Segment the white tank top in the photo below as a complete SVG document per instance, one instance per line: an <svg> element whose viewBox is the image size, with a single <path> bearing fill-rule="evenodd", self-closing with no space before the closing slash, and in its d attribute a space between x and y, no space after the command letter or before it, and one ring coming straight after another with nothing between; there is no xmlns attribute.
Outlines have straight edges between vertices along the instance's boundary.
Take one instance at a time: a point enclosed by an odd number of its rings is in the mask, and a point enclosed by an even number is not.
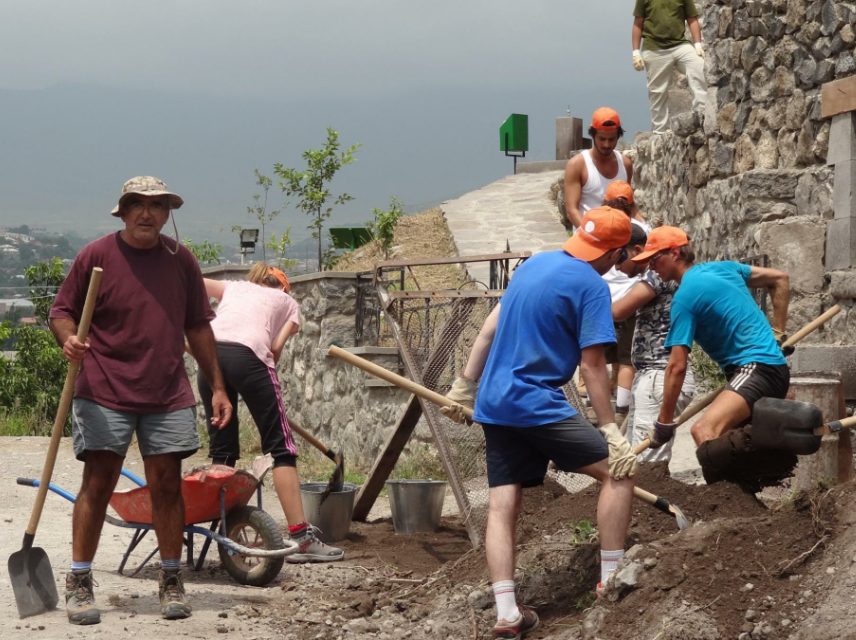
<svg viewBox="0 0 856 640"><path fill-rule="evenodd" d="M607 178L600 174L595 165L591 157L591 150L584 150L582 153L587 171L587 181L582 186L580 201L580 210L582 214L593 208L601 206L606 188L612 181L621 180L627 181L627 174L622 155L619 151L613 149L618 165L618 171L615 177L611 178Z"/></svg>

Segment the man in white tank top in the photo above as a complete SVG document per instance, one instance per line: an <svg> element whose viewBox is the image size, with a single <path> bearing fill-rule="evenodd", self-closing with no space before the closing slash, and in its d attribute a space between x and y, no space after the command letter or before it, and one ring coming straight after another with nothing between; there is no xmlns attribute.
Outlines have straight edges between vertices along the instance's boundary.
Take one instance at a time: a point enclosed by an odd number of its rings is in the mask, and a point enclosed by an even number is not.
<svg viewBox="0 0 856 640"><path fill-rule="evenodd" d="M588 131L593 143L592 149L583 151L569 160L566 166L564 180L564 199L566 214L570 223L574 228L578 227L585 212L601 205L606 187L615 180L623 180L630 183L632 179L632 160L614 149L624 132L621 126L619 115L613 108L601 107L593 112L591 125Z"/></svg>

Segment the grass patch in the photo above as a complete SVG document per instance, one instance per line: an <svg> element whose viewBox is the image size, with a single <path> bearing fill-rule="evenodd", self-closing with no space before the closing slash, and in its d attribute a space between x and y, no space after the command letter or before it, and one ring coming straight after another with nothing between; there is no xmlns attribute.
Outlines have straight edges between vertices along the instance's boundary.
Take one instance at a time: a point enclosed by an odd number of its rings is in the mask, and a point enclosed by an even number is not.
<svg viewBox="0 0 856 640"><path fill-rule="evenodd" d="M447 480L447 475L438 454L433 446L427 443L414 443L412 447L402 455L389 479L403 480L418 479Z"/></svg>
<svg viewBox="0 0 856 640"><path fill-rule="evenodd" d="M53 426L53 420L48 418L41 410L20 410L0 409L0 436L7 437L36 436L49 436ZM65 436L69 433L70 425L65 428Z"/></svg>
<svg viewBox="0 0 856 640"><path fill-rule="evenodd" d="M575 523L569 540L570 544L575 545L591 544L598 540L598 532L596 527L592 521L588 519L581 519Z"/></svg>
<svg viewBox="0 0 856 640"><path fill-rule="evenodd" d="M701 349L697 343L694 343L691 352L691 364L696 383L700 389L707 390L718 388L724 385L726 381L724 374L717 364Z"/></svg>

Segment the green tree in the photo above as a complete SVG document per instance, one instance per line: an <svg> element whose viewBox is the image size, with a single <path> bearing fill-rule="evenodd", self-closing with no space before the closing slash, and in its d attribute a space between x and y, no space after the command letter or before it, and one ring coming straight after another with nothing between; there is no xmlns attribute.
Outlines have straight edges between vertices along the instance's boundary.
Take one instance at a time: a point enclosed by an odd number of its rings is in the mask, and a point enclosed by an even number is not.
<svg viewBox="0 0 856 640"><path fill-rule="evenodd" d="M296 265L298 261L287 257L287 251L292 242L290 236L291 228L287 227L279 237L274 233L271 234L271 239L266 243L267 248L271 249L273 253L272 261L276 263L279 268L284 269Z"/></svg>
<svg viewBox="0 0 856 640"><path fill-rule="evenodd" d="M308 226L317 242L317 252L319 269L323 269L322 236L325 221L331 216L333 206L343 204L353 199L351 195L344 193L334 197L330 189L330 183L339 170L354 161L354 154L360 145L356 144L341 150L338 132L328 126L326 143L319 149L309 149L303 152L302 156L306 163L306 169L301 171L293 168L287 168L281 163L274 164L274 172L280 179L280 187L287 196L293 196L297 198L296 208L312 219Z"/></svg>
<svg viewBox="0 0 856 640"><path fill-rule="evenodd" d="M198 243L186 238L183 243L191 252L196 258L201 265L209 264L213 263L220 264L222 256L223 247L218 243L213 244L206 240Z"/></svg>
<svg viewBox="0 0 856 640"><path fill-rule="evenodd" d="M401 201L394 197L390 198L390 206L388 210L383 210L379 208L373 208L374 221L369 225L374 237L379 243L385 257L388 258L394 239L394 230L399 220L404 213Z"/></svg>
<svg viewBox="0 0 856 640"><path fill-rule="evenodd" d="M266 261L266 254L265 247L269 246L266 242L266 225L279 215L282 209L268 209L268 201L269 191L273 183L271 178L262 174L258 169L255 169L256 185L261 188L261 193L257 193L252 196L253 204L247 207L247 212L257 218L261 227L262 260Z"/></svg>
<svg viewBox="0 0 856 640"><path fill-rule="evenodd" d="M60 258L54 257L48 260L37 262L26 268L24 274L28 282L29 290L29 296L35 306L35 315L43 325L47 325L49 311L56 292L65 279L63 264Z"/></svg>

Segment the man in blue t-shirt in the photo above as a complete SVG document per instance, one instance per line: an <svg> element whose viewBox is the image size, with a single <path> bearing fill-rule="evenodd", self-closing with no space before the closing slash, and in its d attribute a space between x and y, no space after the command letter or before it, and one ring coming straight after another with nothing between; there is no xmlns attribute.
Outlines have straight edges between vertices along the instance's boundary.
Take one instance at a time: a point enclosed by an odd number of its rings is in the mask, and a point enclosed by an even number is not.
<svg viewBox="0 0 856 640"><path fill-rule="evenodd" d="M627 257L625 248L631 236L631 221L625 213L605 206L590 210L582 219L580 229L557 251L540 253L526 261L517 270L499 305L488 317L473 346L466 367L447 397L463 404L472 404L477 380L481 378L473 417L484 427L489 490L489 510L485 540L486 555L497 607L496 637L516 637L535 628L538 618L532 609L517 606L514 593L515 531L521 498L521 488L542 484L550 459L561 470L588 474L602 482L597 516L601 551L601 580L604 584L622 556L630 514L636 458L615 423L604 351L605 345L615 342L609 290L601 275ZM579 365L588 388L590 400L599 421L601 433L569 404L562 389Z"/></svg>
<svg viewBox="0 0 856 640"><path fill-rule="evenodd" d="M786 272L731 262L712 262L696 265L688 236L676 227L663 226L654 230L649 236L645 251L632 260L648 264L664 281L677 282L679 286L671 304L671 326L664 346L671 351L666 370L662 404L651 438L653 448L668 442L674 432L675 407L687 369L688 357L694 341L720 366L729 382L691 429L704 475L708 483L723 479L734 480L745 486L756 487L758 482L746 481L750 468L754 478L787 475L797 460L792 454L774 455L770 452L751 452L750 433L741 428L750 420L754 403L762 397L785 398L789 384L789 370L780 345L783 340L789 301L789 278ZM752 297L749 287L768 289L773 308L772 326Z"/></svg>

